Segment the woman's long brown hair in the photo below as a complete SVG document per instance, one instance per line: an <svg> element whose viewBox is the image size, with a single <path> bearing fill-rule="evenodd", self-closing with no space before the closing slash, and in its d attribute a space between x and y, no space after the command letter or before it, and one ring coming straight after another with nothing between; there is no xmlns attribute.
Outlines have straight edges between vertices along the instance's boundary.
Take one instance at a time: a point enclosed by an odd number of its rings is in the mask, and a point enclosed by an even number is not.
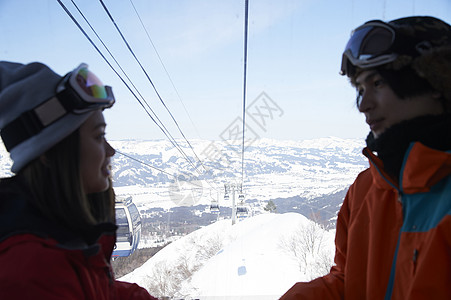
<svg viewBox="0 0 451 300"><path fill-rule="evenodd" d="M75 231L83 231L96 224L104 222L114 222L114 193L112 187L111 178L109 189L104 192L86 195L83 190L82 181L80 173L80 150L79 132L78 129L49 150L43 155L33 161L19 172L26 178L34 196L33 200L35 205L46 217Z"/></svg>

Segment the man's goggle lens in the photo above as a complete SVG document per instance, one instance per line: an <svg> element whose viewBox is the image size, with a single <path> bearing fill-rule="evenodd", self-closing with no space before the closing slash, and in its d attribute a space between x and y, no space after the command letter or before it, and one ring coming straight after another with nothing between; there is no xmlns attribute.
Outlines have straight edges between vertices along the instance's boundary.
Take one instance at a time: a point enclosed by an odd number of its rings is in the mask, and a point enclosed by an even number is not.
<svg viewBox="0 0 451 300"><path fill-rule="evenodd" d="M394 34L386 28L378 27L365 27L360 30L356 31L349 41L345 51L349 49L354 59L365 59L367 60L379 55L386 53L391 47L393 43L394 38Z"/></svg>
<svg viewBox="0 0 451 300"><path fill-rule="evenodd" d="M365 24L355 29L351 37L346 46L343 54L342 67L341 71L342 75L350 75L350 69L357 67L364 68L372 68L391 62L396 59L397 54L393 53L392 49L395 39L395 31L383 22L373 21Z"/></svg>

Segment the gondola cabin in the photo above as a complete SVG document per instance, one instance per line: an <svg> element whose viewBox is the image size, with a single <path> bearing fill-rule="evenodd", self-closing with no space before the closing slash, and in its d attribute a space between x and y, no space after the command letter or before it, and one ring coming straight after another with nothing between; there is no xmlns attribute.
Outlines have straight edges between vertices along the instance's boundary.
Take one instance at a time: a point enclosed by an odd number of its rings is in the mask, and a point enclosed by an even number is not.
<svg viewBox="0 0 451 300"><path fill-rule="evenodd" d="M137 248L140 240L141 234L141 227L142 227L140 214L136 206L132 201L132 196L122 200L117 200L115 208L116 214L116 224L118 227L116 235L116 244L112 256L115 257L125 257L131 255Z"/></svg>
<svg viewBox="0 0 451 300"><path fill-rule="evenodd" d="M219 214L220 210L219 209L219 205L216 203L212 203L210 206L210 212L214 214Z"/></svg>
<svg viewBox="0 0 451 300"><path fill-rule="evenodd" d="M242 204L243 203L244 203L245 198L244 194L240 193L238 196L238 202Z"/></svg>
<svg viewBox="0 0 451 300"><path fill-rule="evenodd" d="M236 214L238 219L244 219L244 218L248 217L249 213L247 206L243 205L238 205L236 209Z"/></svg>

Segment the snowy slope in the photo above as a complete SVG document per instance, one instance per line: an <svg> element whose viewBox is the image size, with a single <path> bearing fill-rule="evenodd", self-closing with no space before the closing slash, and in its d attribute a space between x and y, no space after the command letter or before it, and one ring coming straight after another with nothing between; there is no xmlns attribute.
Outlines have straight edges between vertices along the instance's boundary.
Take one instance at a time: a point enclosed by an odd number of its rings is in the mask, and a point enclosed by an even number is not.
<svg viewBox="0 0 451 300"><path fill-rule="evenodd" d="M145 287L156 296L173 295L177 298L192 299L277 299L297 281L307 281L325 273L332 264L334 251L334 233L321 230L311 221L299 214L289 213L285 214L264 214L245 219L232 226L231 220L222 220L191 233L164 248L142 266L119 280L134 282ZM308 253L308 246L305 237L307 232L315 234L315 244L312 253ZM290 245L297 243L297 256ZM307 255L302 259L301 252Z"/></svg>

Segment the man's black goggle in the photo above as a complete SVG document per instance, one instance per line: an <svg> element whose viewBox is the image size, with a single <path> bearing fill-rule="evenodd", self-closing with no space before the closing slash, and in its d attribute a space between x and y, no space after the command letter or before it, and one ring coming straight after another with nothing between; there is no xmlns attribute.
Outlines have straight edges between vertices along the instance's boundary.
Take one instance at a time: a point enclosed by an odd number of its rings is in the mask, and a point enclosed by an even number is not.
<svg viewBox="0 0 451 300"><path fill-rule="evenodd" d="M93 110L109 108L114 104L115 100L111 86L104 86L97 76L89 70L87 65L82 63L78 68L64 76L62 80L56 88L55 95L40 104L36 107L23 113L4 127L0 132L5 146L8 151L25 140L39 133L45 128L49 126L69 113L76 114L81 114Z"/></svg>
<svg viewBox="0 0 451 300"><path fill-rule="evenodd" d="M394 61L401 54L415 56L419 54L417 47L418 41L411 37L397 33L394 27L384 22L378 20L370 21L355 29L352 33L351 37L346 46L343 54L340 74L343 75L353 76L355 72L355 68L367 69L377 67Z"/></svg>

